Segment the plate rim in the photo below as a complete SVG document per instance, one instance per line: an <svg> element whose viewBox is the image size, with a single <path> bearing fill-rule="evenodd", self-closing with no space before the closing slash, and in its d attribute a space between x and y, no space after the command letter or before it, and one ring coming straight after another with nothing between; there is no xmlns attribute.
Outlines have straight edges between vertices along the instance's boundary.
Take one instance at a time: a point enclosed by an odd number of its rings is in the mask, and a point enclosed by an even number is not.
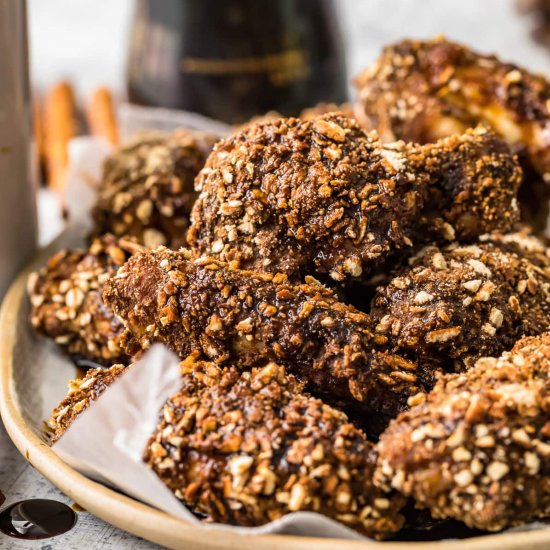
<svg viewBox="0 0 550 550"><path fill-rule="evenodd" d="M63 238L63 234L51 244L37 253L32 261L20 273L10 287L3 301L0 313L0 415L9 436L22 455L55 486L89 512L107 522L130 533L170 548L181 548L189 544L194 548L205 550L237 550L253 541L256 550L310 550L314 547L320 550L331 550L336 547L348 550L391 548L397 550L423 550L444 544L446 550L489 550L497 547L501 550L542 550L550 545L550 529L489 535L454 541L414 542L386 542L381 546L379 542L271 534L258 534L250 535L218 529L203 529L138 501L91 480L64 463L47 444L42 441L25 421L19 402L13 376L15 365L13 350L18 315L26 297L26 283L28 275L45 261L58 248Z"/></svg>

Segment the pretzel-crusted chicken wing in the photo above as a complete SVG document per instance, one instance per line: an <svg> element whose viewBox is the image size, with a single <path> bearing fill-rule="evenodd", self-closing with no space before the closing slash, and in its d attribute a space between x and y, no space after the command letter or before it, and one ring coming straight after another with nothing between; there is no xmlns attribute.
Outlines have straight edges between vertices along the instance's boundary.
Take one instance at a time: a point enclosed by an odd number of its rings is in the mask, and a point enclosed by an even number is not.
<svg viewBox="0 0 550 550"><path fill-rule="evenodd" d="M539 337L523 339L508 353L499 358L481 358L471 370L461 374L444 375L425 400L393 420L378 444L379 458L375 480L383 487L396 489L414 498L417 506L428 508L435 517L459 519L471 527L492 531L523 524L536 518L550 516L550 334L545 334Z"/></svg>
<svg viewBox="0 0 550 550"><path fill-rule="evenodd" d="M123 326L110 309L103 302L101 295L101 285L109 276L114 275L131 254L141 248L133 239L118 239L111 235L106 235L93 241L88 249L66 250L60 251L50 258L46 266L29 277L28 290L32 306L31 321L33 327L43 334L53 339L76 361L83 364L87 362L103 364L111 364L115 362L127 362L128 357L120 346L120 337L123 331Z"/></svg>
<svg viewBox="0 0 550 550"><path fill-rule="evenodd" d="M160 412L158 424L144 450L144 460L175 495L193 512L206 521L248 526L261 525L295 511L316 511L371 537L385 538L403 526L402 508L406 499L394 490L388 492L373 485L376 456L373 445L361 430L351 424L345 414L306 394L301 383L275 363L268 363L246 372L232 366L221 368L214 363L199 360L195 353L181 363L181 389L167 399ZM68 394L53 411L49 424L53 431L53 441L57 441L80 415L118 378L128 369L119 364L107 369L90 369L84 379L71 381Z"/></svg>
<svg viewBox="0 0 550 550"><path fill-rule="evenodd" d="M384 140L391 141L398 139L415 142L428 143L449 135L462 132L481 123L489 125L520 154L526 178L520 190L524 219L540 228L546 226L550 193L550 132L550 83L542 76L533 74L515 65L503 62L494 56L477 53L464 46L439 38L427 41L405 40L385 48L376 63L358 76L355 82L359 95L356 115L367 128L376 129Z"/></svg>
<svg viewBox="0 0 550 550"><path fill-rule="evenodd" d="M95 224L94 235L101 235L109 231L118 236L132 236L148 247L155 247L162 244L177 248L185 243L185 237L189 224L189 216L196 197L193 187L193 179L203 166L210 151L217 138L206 134L193 133L183 130L178 130L170 134L147 133L137 137L132 141L109 156L105 164L98 191L98 197L92 212Z"/></svg>
<svg viewBox="0 0 550 550"><path fill-rule="evenodd" d="M449 240L474 237L493 229L508 229L517 217L515 198L520 179L520 169L504 143L487 130L480 128L429 146L412 146L399 143L384 145L373 135L368 135L352 120L340 114L331 113L307 120L283 119L253 126L217 144L195 182L200 194L194 207L188 241L196 251L227 261L238 261L241 268L282 273L297 277L312 273L338 281L361 278L394 252L408 247L415 241L444 237Z"/></svg>
<svg viewBox="0 0 550 550"><path fill-rule="evenodd" d="M329 516L371 537L382 538L398 530L404 524L400 511L405 501L394 493L375 488L372 481L376 459L373 453L374 445L368 441L363 433L351 424L343 413L304 393L302 384L273 362L245 373L234 367L221 369L213 363L193 361L191 357L182 363L183 376L182 389L168 400L162 411L159 423L146 451L145 459L164 482L192 511L204 515L206 520L239 525L261 525L294 511L313 511Z"/></svg>
<svg viewBox="0 0 550 550"><path fill-rule="evenodd" d="M523 336L539 335L548 329L550 318L550 258L542 253L543 244L532 236L530 240L519 234L489 236L482 242L462 246L455 244L442 248L433 246L427 247L409 261L410 265L400 268L389 283L378 287L371 312L377 333L387 336L390 350L420 363L432 363L435 367L457 372L471 367L480 356L497 355L511 348L516 341Z"/></svg>
<svg viewBox="0 0 550 550"><path fill-rule="evenodd" d="M387 337L374 335L370 328L371 321L368 315L338 301L333 293L317 283L289 284L285 275L236 270L217 260L206 258L190 261L184 251L175 252L161 247L156 250L135 254L104 287L104 299L124 322L132 341L137 341L144 350L155 342L162 342L182 358L197 350L218 363L228 362L247 368L266 361L277 361L304 382L314 395L345 408L355 410L367 429L375 431L406 406L407 397L432 386L435 374L430 370L376 348L383 345Z"/></svg>

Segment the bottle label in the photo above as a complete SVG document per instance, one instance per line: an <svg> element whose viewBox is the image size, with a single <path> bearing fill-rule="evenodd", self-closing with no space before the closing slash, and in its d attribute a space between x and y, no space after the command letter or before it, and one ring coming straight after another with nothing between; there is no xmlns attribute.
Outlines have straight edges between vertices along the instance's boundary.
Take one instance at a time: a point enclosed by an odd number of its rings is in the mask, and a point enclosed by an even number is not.
<svg viewBox="0 0 550 550"><path fill-rule="evenodd" d="M184 73L217 76L232 76L252 74L266 74L273 85L282 86L294 81L307 78L310 74L310 68L305 50L294 49L278 53L263 56L226 59L221 59L186 57L181 60L180 67Z"/></svg>

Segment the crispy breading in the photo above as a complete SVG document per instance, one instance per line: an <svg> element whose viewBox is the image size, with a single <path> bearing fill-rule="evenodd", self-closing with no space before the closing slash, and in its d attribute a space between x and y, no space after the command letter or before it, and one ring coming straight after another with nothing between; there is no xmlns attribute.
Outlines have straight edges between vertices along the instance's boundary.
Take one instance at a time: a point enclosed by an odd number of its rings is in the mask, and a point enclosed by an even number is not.
<svg viewBox="0 0 550 550"><path fill-rule="evenodd" d="M158 426L146 449L145 460L181 501L207 521L249 526L260 525L297 511L314 511L328 516L371 537L382 538L398 530L404 522L400 512L405 499L373 487L372 478L376 459L372 452L374 446L361 431L354 427L343 413L304 393L302 384L273 362L245 373L234 367L222 369L213 363L198 361L191 357L182 363L182 389L168 399L161 412Z"/></svg>
<svg viewBox="0 0 550 550"><path fill-rule="evenodd" d="M51 443L57 441L66 431L82 411L86 410L99 396L99 395L130 367L119 364L108 368L101 368L89 369L83 378L71 380L68 384L69 390L66 396L52 412L48 425L51 430Z"/></svg>
<svg viewBox="0 0 550 550"><path fill-rule="evenodd" d="M336 103L318 103L317 105L303 109L297 117L303 120L309 120L315 118L320 115L337 112L338 112L354 120L355 116L352 103L334 104Z"/></svg>
<svg viewBox="0 0 550 550"><path fill-rule="evenodd" d="M246 369L266 361L276 361L305 382L312 394L330 403L353 409L366 429L376 431L406 406L407 397L432 386L434 379L433 371L376 348L387 340L386 336L375 337L370 328L372 322L367 315L338 301L333 292L311 280L306 284L290 284L284 275L236 270L214 259L206 258L190 261L185 251L174 252L160 246L157 250L135 254L104 287L104 298L124 323L133 343L137 341L144 350L155 342L163 343L182 358L197 350L219 364L230 363Z"/></svg>
<svg viewBox="0 0 550 550"><path fill-rule="evenodd" d="M511 233L504 233L500 231L493 232L480 236L479 242L490 242L504 250L506 252L513 253L528 260L539 267L544 269L549 267L550 263L550 249L548 246L548 239L534 235L532 227L528 226L522 226L518 230Z"/></svg>
<svg viewBox="0 0 550 550"><path fill-rule="evenodd" d="M200 195L193 209L188 241L195 251L227 261L239 261L240 267L259 271L282 272L297 278L309 274L343 281L365 277L391 254L411 246L414 241L438 238L448 240L470 238L494 229L507 230L517 218L516 193L520 180L520 169L504 142L482 127L430 146L412 146L401 143L383 145L374 134L368 135L352 120L341 114L331 113L307 120L283 119L255 125L217 144L195 182Z"/></svg>
<svg viewBox="0 0 550 550"><path fill-rule="evenodd" d="M185 130L178 130L170 134L145 133L114 152L105 162L103 174L99 184L97 201L92 211L95 224L94 236L110 232L118 236L132 236L147 246L154 247L162 244L177 248L184 244L192 206L196 198L193 186L194 177L203 166L210 151L217 138L206 134L193 133Z"/></svg>
<svg viewBox="0 0 550 550"><path fill-rule="evenodd" d="M550 144L547 128L550 121L550 84L546 78L529 72L513 64L503 62L494 56L481 54L459 44L438 37L429 41L405 40L386 47L377 61L358 76L355 81L359 94L356 112L361 123L370 129L376 129L385 141L403 140L422 143L429 143L483 123L491 127L519 153L526 177L519 194L524 220L540 229L545 227L548 218L550 191Z"/></svg>
<svg viewBox="0 0 550 550"><path fill-rule="evenodd" d="M521 337L540 334L548 329L550 321L550 258L535 248L535 243L544 248L541 242L533 238L524 241L521 234L487 236L485 241L463 246L455 244L440 248L431 246L424 249L405 266L397 270L393 279L387 284L378 286L370 313L377 324L376 332L387 337L391 351L415 361L451 371L460 371L471 367L479 357L486 355L498 355L507 350ZM539 252L526 252L526 247Z"/></svg>
<svg viewBox="0 0 550 550"><path fill-rule="evenodd" d="M114 275L132 253L141 248L133 239L118 239L111 235L106 235L93 241L88 249L62 250L49 259L47 265L38 272L30 275L28 282L28 291L32 307L30 319L34 329L51 338L67 352L76 362L84 364L89 362L103 364L128 361L128 357L120 346L120 338L124 327L109 308L105 306L101 297L101 286L108 277Z"/></svg>
<svg viewBox="0 0 550 550"><path fill-rule="evenodd" d="M375 480L384 489L394 488L415 499L417 507L429 508L433 516L441 518L451 517L462 521L471 527L494 531L521 524L550 515L550 334L545 334L539 337L523 339L509 352L498 358L481 358L471 370L461 374L444 375L430 394L420 403L394 420L378 444L379 459Z"/></svg>

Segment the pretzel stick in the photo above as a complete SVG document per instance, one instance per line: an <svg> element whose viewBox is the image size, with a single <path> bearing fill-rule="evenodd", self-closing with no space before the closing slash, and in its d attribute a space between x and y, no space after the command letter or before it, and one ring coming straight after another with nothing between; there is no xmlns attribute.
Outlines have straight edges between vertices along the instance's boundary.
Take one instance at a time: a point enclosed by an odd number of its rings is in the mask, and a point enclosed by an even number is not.
<svg viewBox="0 0 550 550"><path fill-rule="evenodd" d="M45 147L46 155L46 163L48 174L48 183L55 191L60 191L64 188L68 159L68 142L77 134L76 109L73 88L67 82L61 82L50 90L46 98L44 108L44 115L45 125L44 130L46 141Z"/></svg>
<svg viewBox="0 0 550 550"><path fill-rule="evenodd" d="M119 140L118 135L118 129L114 109L112 94L107 88L101 87L96 90L93 95L87 113L89 127L92 135L105 138L110 143L116 146Z"/></svg>

